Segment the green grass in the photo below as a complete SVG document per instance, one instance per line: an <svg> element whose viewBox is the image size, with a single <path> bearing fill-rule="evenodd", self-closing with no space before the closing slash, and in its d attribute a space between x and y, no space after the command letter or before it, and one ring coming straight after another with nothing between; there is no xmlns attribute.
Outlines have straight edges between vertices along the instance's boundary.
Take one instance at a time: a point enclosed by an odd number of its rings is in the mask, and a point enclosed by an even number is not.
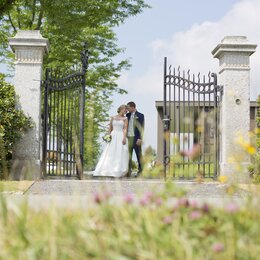
<svg viewBox="0 0 260 260"><path fill-rule="evenodd" d="M25 192L33 183L33 181L0 181L0 192Z"/></svg>
<svg viewBox="0 0 260 260"><path fill-rule="evenodd" d="M181 164L181 163L176 165L170 169L169 175L171 175L175 178L183 178L187 179L192 178L197 178L201 177L206 178L213 178L214 176L214 166L211 162L211 164L204 164L206 165L193 163Z"/></svg>
<svg viewBox="0 0 260 260"><path fill-rule="evenodd" d="M167 179L183 179L187 180L192 179L203 179L203 181L210 181L214 180L214 176L213 165L209 166L210 165L200 166L196 165L198 164L192 164L188 165L180 165L171 167L171 168L167 167L167 171L166 176ZM164 178L164 174L163 167L160 168L162 169L153 169L148 171L148 170L144 172L143 177L149 179L157 178L162 179Z"/></svg>
<svg viewBox="0 0 260 260"><path fill-rule="evenodd" d="M184 180L193 179L199 179L203 178L204 181L210 180L210 181L214 179L214 164L209 160L210 158L205 157L204 160L210 162L208 163L203 165L202 162L204 161L191 161L193 160L185 161L184 162L183 157L179 156L175 156L171 158L170 162L167 166L167 170L166 177L168 179L186 179ZM163 164L160 164L153 168L149 168L145 167L144 172L142 175L145 178L159 178L163 179L164 177L164 168ZM146 159L145 163L146 167L149 161L149 160Z"/></svg>

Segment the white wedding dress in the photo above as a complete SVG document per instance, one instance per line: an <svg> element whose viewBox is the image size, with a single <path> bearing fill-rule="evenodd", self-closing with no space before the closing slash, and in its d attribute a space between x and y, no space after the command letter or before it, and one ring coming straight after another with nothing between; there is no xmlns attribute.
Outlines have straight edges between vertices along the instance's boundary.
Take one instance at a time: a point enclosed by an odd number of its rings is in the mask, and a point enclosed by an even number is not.
<svg viewBox="0 0 260 260"><path fill-rule="evenodd" d="M124 119L113 119L112 123L113 129L111 133L112 139L105 147L102 153L93 175L94 176L117 177L122 177L126 175L128 171L129 156L128 149L128 142L124 146L122 142L123 140Z"/></svg>

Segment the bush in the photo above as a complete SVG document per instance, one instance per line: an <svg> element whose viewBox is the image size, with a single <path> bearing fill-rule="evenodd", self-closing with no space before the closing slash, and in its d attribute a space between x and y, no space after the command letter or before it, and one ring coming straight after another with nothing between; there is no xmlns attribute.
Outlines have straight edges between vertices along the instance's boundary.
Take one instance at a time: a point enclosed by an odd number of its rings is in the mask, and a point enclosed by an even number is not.
<svg viewBox="0 0 260 260"><path fill-rule="evenodd" d="M257 129L256 138L256 144L257 150L260 154L260 95L259 95L258 99L257 103L258 101L258 106L256 120Z"/></svg>
<svg viewBox="0 0 260 260"><path fill-rule="evenodd" d="M8 173L8 167L10 167L10 161L12 157L12 150L14 146L15 142L19 140L24 132L32 125L30 118L26 117L22 111L16 108L16 100L14 87L12 84L5 82L5 75L0 73L0 134L0 178L2 179L7 177Z"/></svg>
<svg viewBox="0 0 260 260"><path fill-rule="evenodd" d="M260 97L259 95L258 102L258 106L256 118L256 126L257 126L255 131L256 133L256 152L253 157L252 160L253 161L251 165L250 165L248 169L251 177L252 177L254 185L255 184L260 184Z"/></svg>
<svg viewBox="0 0 260 260"><path fill-rule="evenodd" d="M250 173L253 178L253 183L256 184L260 184L260 152L258 151L254 156L253 160L254 160L253 164L252 165L249 169Z"/></svg>

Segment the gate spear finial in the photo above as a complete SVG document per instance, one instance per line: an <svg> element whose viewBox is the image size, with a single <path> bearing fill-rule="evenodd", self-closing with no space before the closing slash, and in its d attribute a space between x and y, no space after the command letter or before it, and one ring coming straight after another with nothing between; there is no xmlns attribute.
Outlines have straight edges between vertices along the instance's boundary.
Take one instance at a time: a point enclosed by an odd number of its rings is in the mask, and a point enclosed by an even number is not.
<svg viewBox="0 0 260 260"><path fill-rule="evenodd" d="M88 46L87 47L87 42L84 42L83 45L83 51L80 52L82 64L82 69L83 73L85 73L88 67L89 51L87 48Z"/></svg>

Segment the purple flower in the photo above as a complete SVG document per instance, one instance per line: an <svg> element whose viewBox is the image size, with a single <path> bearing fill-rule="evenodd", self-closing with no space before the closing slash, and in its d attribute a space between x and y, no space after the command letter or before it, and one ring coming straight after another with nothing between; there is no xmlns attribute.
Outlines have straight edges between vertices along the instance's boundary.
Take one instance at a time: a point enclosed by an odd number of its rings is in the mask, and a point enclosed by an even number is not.
<svg viewBox="0 0 260 260"><path fill-rule="evenodd" d="M128 195L127 193L124 197L124 201L128 204L129 204L133 203L134 199L134 195L130 193Z"/></svg>
<svg viewBox="0 0 260 260"><path fill-rule="evenodd" d="M223 243L217 242L212 245L212 250L217 253L224 251L224 247Z"/></svg>
<svg viewBox="0 0 260 260"><path fill-rule="evenodd" d="M151 199L154 195L154 193L150 191L149 191L145 193L145 197L148 197L146 198Z"/></svg>
<svg viewBox="0 0 260 260"><path fill-rule="evenodd" d="M190 203L191 208L198 208L198 204L197 201L193 200L191 200Z"/></svg>
<svg viewBox="0 0 260 260"><path fill-rule="evenodd" d="M101 193L97 192L94 194L94 201L99 204L105 201L109 200L109 199L112 195L113 194L109 191L105 191Z"/></svg>
<svg viewBox="0 0 260 260"><path fill-rule="evenodd" d="M145 206L150 203L153 197L154 197L154 193L150 191L146 192L142 198L140 200L140 204L144 206Z"/></svg>
<svg viewBox="0 0 260 260"><path fill-rule="evenodd" d="M193 210L190 214L190 218L193 220L195 220L201 218L202 215L200 211L196 210L194 212Z"/></svg>
<svg viewBox="0 0 260 260"><path fill-rule="evenodd" d="M168 225L172 223L173 219L173 217L169 215L165 217L164 216L163 223L167 225Z"/></svg>
<svg viewBox="0 0 260 260"><path fill-rule="evenodd" d="M150 199L147 197L145 196L140 199L140 204L143 206L145 206L149 204L150 203Z"/></svg>
<svg viewBox="0 0 260 260"><path fill-rule="evenodd" d="M202 207L203 208L201 208L204 213L209 213L209 211L210 209L208 204L204 203Z"/></svg>
<svg viewBox="0 0 260 260"><path fill-rule="evenodd" d="M104 199L100 193L95 193L94 196L94 201L99 204L101 204L102 203Z"/></svg>
<svg viewBox="0 0 260 260"><path fill-rule="evenodd" d="M158 197L159 198L156 198L155 202L157 206L161 206L163 202L162 198Z"/></svg>
<svg viewBox="0 0 260 260"><path fill-rule="evenodd" d="M178 206L182 206L187 207L189 206L189 202L188 199L187 199L183 197L181 197L178 201Z"/></svg>
<svg viewBox="0 0 260 260"><path fill-rule="evenodd" d="M239 207L234 203L230 203L226 206L225 210L229 213L234 213L238 211L239 209Z"/></svg>

